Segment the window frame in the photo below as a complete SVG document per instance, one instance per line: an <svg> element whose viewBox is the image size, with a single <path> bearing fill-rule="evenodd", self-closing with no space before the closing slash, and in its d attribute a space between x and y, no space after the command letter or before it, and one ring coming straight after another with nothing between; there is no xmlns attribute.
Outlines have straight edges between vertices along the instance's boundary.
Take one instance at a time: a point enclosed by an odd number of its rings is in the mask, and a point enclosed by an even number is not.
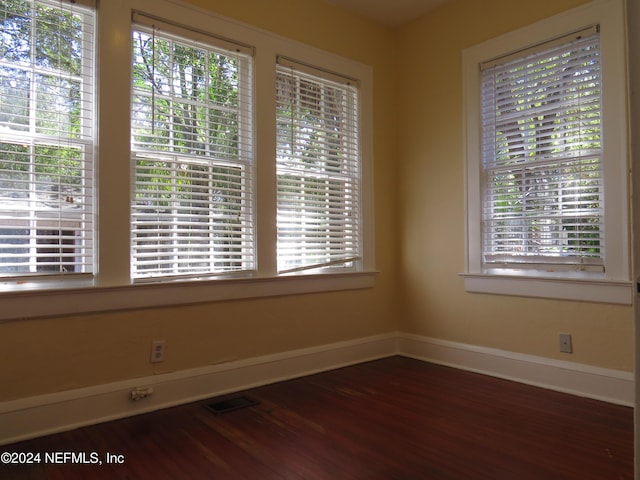
<svg viewBox="0 0 640 480"><path fill-rule="evenodd" d="M161 42L197 50L203 54L223 56L236 62L238 79L237 90L237 104L225 109L231 114L237 114L238 137L235 155L216 155L207 147L196 152L186 152L186 146L174 148L173 139L177 127L175 119L161 123L169 132L166 145L155 141L142 145L136 145L134 130L134 113L132 112L132 129L131 166L132 170L131 239L131 266L133 282L160 281L222 275L242 275L255 270L255 254L254 177L256 168L253 150L253 48L189 30L135 11L132 31ZM144 193L138 184L138 163L142 160L168 165L164 180L172 185L171 198L166 200L172 212L156 212L157 217L172 217L170 221L158 221L158 227L164 226L168 234L156 246L159 253L156 259L160 266L150 273L142 267L144 252L152 244L145 242L144 228L136 228L149 218L149 209L140 207L136 195ZM183 188L181 193L188 196L187 202L180 202L175 191L180 188L178 174L182 173L181 178L196 178L202 168L200 179L210 184L216 181L211 172L216 169L236 170L236 175L227 174L222 176L236 177L234 193L229 194L238 212L215 221L215 217L221 217L222 212L215 210L215 202L211 197L194 201L193 196L205 197L205 188ZM231 222L235 222L237 231L233 238L236 254L224 257L211 252L216 248L212 230L228 227ZM166 93L163 99L173 108L174 104L189 103L207 111L207 117L217 106L207 100L193 100ZM202 235L202 227L198 225L195 250L188 250L186 239L192 232L194 214L185 207L185 203L200 212L198 221L206 220L206 235ZM155 90L150 94L133 84L132 110L136 110L136 97L146 96L152 104L158 102ZM199 265L188 270L176 268L180 257L184 257L184 261ZM188 254L204 247L209 251L208 255L199 254L191 259ZM214 268L215 263L233 262L236 268ZM152 201L157 199L160 190L151 189ZM171 79L167 78L167 88L175 92ZM169 263L174 263L171 272L166 268ZM175 247L167 249L167 241ZM208 236L208 242L204 244L204 236ZM198 119L198 128L204 127ZM189 221L184 220L189 214Z"/></svg>
<svg viewBox="0 0 640 480"><path fill-rule="evenodd" d="M96 25L100 34L96 55L99 60L98 137L98 176L97 203L100 208L97 220L99 269L93 278L61 281L0 282L0 299L3 303L0 321L15 319L202 303L237 299L325 292L374 287L376 278L374 250L373 199L373 74L371 66L227 18L198 7L167 0L123 0L119 2L100 2ZM129 249L131 183L130 146L131 46L132 14L135 10L170 20L179 25L256 48L254 60L254 149L257 172L254 178L258 269L231 277L223 275L134 283L131 279ZM277 272L277 236L275 226L276 211L275 66L279 55L356 79L360 82L360 111L361 185L362 259L356 271L338 273L329 269L321 272L281 275ZM122 103L109 99L126 98Z"/></svg>
<svg viewBox="0 0 640 480"><path fill-rule="evenodd" d="M466 291L470 292L623 304L631 304L633 295L630 279L628 179L626 50L625 43L623 2L619 0L600 0L565 12L465 49L462 56L463 70L464 140L466 199L466 241L464 281ZM480 64L552 40L594 24L600 24L600 42L602 77L602 104L603 156L606 252L604 273L597 272L529 270L488 268L483 264L481 245L482 237L481 218L482 199L480 101Z"/></svg>
<svg viewBox="0 0 640 480"><path fill-rule="evenodd" d="M6 129L0 136L0 145L19 145L25 149L20 155L29 158L24 164L28 169L22 171L29 179L13 181L28 186L23 190L14 189L13 193L27 193L29 200L10 200L4 210L2 230L24 230L24 234L14 239L24 241L15 244L15 248L2 250L27 250L29 255L18 254L17 258L25 258L24 262L12 262L17 271L0 273L0 282L16 279L20 281L42 278L61 282L64 277L90 277L96 269L95 194L96 93L97 89L96 54L97 41L95 1L80 0L78 5L73 2L55 2L51 0L35 0L28 3L32 15L40 6L78 16L81 20L79 49L80 65L76 73L46 65L38 64L36 39L39 35L33 27L41 22L37 16L30 16L29 29L30 38L29 61L9 63L8 67L22 72L28 86L28 104L25 108L27 121L20 130ZM55 79L49 86L62 82L71 93L71 84L78 84L78 132L71 134L71 118L62 123L70 130L65 134L64 129L38 126L38 112L48 103L47 96L54 97L55 93L44 93L41 87L44 78ZM53 183L49 177L63 176L59 172L63 167L60 162L51 165L58 171L48 175L37 169L51 164L38 163L39 149L72 150L77 152L76 166L69 169L80 183L72 188L70 183ZM45 186L58 188L49 190L48 198L44 201L41 196ZM63 187L68 189L66 194L51 194ZM72 117L72 108L63 112L63 116ZM55 32L59 32L59 24L55 23ZM45 203L58 203L58 207L49 205ZM53 240L58 242L46 243L47 239ZM26 272L18 267L28 267ZM57 158L52 154L46 154L52 158ZM1 154L6 152L0 147ZM73 267L69 272L67 266ZM52 111L56 113L54 104Z"/></svg>
<svg viewBox="0 0 640 480"><path fill-rule="evenodd" d="M359 271L361 258L360 185L360 157L358 140L359 82L353 79L316 69L279 56L277 62L276 73L277 81L287 85L290 90L288 98L283 93L281 102L277 100L277 124L286 123L285 136L280 129L277 133L276 173L277 189L277 228L278 234L277 255L278 275L310 273ZM300 144L310 145L309 136L318 136L312 148L315 152L313 168L308 168L308 159ZM311 126L305 118L306 114L294 116L306 102L310 116L317 117ZM333 143L328 140L330 127L339 136L341 142ZM336 103L328 107L327 92L333 93ZM310 97L315 95L318 104L312 106ZM304 213L298 216L287 214L291 210ZM315 185L307 192L305 188L308 182ZM329 193L331 189L330 184L334 185L333 193ZM330 112L332 107L340 113ZM289 120L281 109L290 115ZM294 243L287 240L294 237Z"/></svg>

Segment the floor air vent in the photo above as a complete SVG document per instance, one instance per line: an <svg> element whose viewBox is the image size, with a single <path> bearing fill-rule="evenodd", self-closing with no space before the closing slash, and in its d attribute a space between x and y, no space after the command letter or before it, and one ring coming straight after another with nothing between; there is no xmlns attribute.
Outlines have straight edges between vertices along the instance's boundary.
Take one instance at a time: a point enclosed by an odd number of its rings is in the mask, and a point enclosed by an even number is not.
<svg viewBox="0 0 640 480"><path fill-rule="evenodd" d="M207 408L216 414L221 414L226 413L243 408L253 406L259 403L255 400L246 396L238 396L215 402L207 405Z"/></svg>

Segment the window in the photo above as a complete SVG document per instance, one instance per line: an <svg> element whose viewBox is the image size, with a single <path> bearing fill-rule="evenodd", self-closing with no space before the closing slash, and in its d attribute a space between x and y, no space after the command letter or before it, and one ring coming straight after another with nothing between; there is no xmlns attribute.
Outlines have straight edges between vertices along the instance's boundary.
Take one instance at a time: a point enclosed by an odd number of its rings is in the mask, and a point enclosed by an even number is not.
<svg viewBox="0 0 640 480"><path fill-rule="evenodd" d="M514 58L506 58L483 65L481 74L482 130L482 253L484 265L490 267L549 269L604 270L605 246L602 169L601 86L599 35L596 26L542 46L540 51L523 52Z"/></svg>
<svg viewBox="0 0 640 480"><path fill-rule="evenodd" d="M0 45L0 276L54 275L76 273L92 273L94 269L93 225L94 129L93 87L94 15L93 10L72 2L14 0L0 4L0 21L3 33Z"/></svg>
<svg viewBox="0 0 640 480"><path fill-rule="evenodd" d="M360 168L358 132L358 91L354 81L301 65L280 57L277 72L277 188L278 272L287 273L324 268L343 268L351 266L360 259Z"/></svg>
<svg viewBox="0 0 640 480"><path fill-rule="evenodd" d="M251 51L232 44L233 50L224 42L205 36L141 15L136 15L135 20L148 23L134 27L133 39L132 161L135 171L132 213L132 274L133 278L146 277L204 275L254 270L253 187L253 159L251 125Z"/></svg>
<svg viewBox="0 0 640 480"><path fill-rule="evenodd" d="M465 83L467 124L468 244L467 289L472 291L573 298L569 281L597 281L601 292L619 281L624 284L618 293L588 294L586 300L630 302L627 234L625 110L624 61L614 49L625 50L616 29L623 27L621 3L616 0L580 8L465 51L465 74L471 77ZM514 283L514 279L534 280L538 282Z"/></svg>
<svg viewBox="0 0 640 480"><path fill-rule="evenodd" d="M372 174L372 67L230 20L195 6L170 0L101 2L95 20L88 0L12 0L0 4L0 214L0 320L220 301L373 287L375 283ZM98 87L94 122L92 62L95 56ZM102 41L94 43L94 26ZM53 35L56 20L61 33Z"/></svg>

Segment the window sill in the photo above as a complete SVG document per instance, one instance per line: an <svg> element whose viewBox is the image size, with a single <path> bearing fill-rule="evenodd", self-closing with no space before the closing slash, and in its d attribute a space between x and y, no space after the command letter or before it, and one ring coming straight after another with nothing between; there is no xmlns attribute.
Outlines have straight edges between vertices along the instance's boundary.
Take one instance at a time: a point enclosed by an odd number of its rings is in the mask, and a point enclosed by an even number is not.
<svg viewBox="0 0 640 480"><path fill-rule="evenodd" d="M0 300L3 306L0 312L0 322L11 320L124 310L205 303L227 300L232 300L371 288L375 285L375 272L348 273L261 278L243 278L219 280L198 280L102 287L74 283L70 285L65 282L49 283L45 287L29 284L15 286L1 285Z"/></svg>
<svg viewBox="0 0 640 480"><path fill-rule="evenodd" d="M584 275L574 278L530 274L524 275L515 275L480 273L463 273L465 288L467 292L566 300L601 303L631 305L633 298L633 287L631 281L613 281L600 277Z"/></svg>

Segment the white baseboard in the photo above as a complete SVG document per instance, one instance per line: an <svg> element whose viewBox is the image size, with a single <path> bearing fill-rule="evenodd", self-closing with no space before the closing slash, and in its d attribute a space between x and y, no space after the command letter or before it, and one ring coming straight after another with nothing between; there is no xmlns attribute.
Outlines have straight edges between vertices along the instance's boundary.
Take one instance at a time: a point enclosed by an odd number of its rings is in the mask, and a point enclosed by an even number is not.
<svg viewBox="0 0 640 480"><path fill-rule="evenodd" d="M506 379L549 389L604 401L625 406L634 406L635 392L634 373L596 367L582 364L517 353L403 333L398 333L398 349L403 355L421 360Z"/></svg>
<svg viewBox="0 0 640 480"><path fill-rule="evenodd" d="M0 403L0 445L6 444L200 400L267 384L395 355L400 355L529 384L632 407L634 398L634 382L632 373L611 370L446 341L404 333L390 333L381 335L220 364L194 369L128 380ZM131 390L138 387L153 387L153 395L133 403L129 397Z"/></svg>
<svg viewBox="0 0 640 480"><path fill-rule="evenodd" d="M217 396L250 388L394 355L396 351L396 334L382 335L231 362L204 367L61 392L0 403L0 445L148 412ZM153 387L152 396L134 402L129 399L131 390L138 387Z"/></svg>

